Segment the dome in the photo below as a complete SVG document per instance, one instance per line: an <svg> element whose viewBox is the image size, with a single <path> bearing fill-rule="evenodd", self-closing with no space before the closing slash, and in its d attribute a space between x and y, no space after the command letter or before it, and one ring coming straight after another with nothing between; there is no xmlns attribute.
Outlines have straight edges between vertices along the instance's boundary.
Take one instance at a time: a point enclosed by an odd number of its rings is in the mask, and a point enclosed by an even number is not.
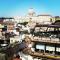
<svg viewBox="0 0 60 60"><path fill-rule="evenodd" d="M34 8L30 8L28 11L28 15L31 16L33 16L35 13L33 9Z"/></svg>
<svg viewBox="0 0 60 60"><path fill-rule="evenodd" d="M30 8L28 12L30 13L34 13L34 12L33 8Z"/></svg>

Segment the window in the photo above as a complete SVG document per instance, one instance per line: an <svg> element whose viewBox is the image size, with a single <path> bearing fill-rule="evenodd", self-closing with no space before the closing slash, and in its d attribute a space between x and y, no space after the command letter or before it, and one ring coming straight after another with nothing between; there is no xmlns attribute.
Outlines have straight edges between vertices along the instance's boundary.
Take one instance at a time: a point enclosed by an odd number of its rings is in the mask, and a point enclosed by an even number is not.
<svg viewBox="0 0 60 60"><path fill-rule="evenodd" d="M58 46L56 49L57 52L60 52L60 48Z"/></svg>
<svg viewBox="0 0 60 60"><path fill-rule="evenodd" d="M36 47L36 49L39 49L44 50L44 47L46 46L37 44Z"/></svg>
<svg viewBox="0 0 60 60"><path fill-rule="evenodd" d="M55 47L50 46L46 46L46 50L51 51L55 51Z"/></svg>

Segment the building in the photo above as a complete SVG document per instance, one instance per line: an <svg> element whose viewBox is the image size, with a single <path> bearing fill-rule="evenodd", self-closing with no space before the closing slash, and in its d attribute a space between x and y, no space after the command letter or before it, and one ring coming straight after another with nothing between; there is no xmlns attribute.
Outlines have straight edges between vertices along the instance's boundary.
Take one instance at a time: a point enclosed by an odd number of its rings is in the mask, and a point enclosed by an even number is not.
<svg viewBox="0 0 60 60"><path fill-rule="evenodd" d="M17 23L22 22L30 22L30 21L39 23L42 22L50 22L50 21L52 18L52 16L48 14L46 14L36 15L36 13L33 8L30 8L27 13L27 15L23 16L18 17L20 16L14 17L14 18Z"/></svg>
<svg viewBox="0 0 60 60"><path fill-rule="evenodd" d="M8 32L12 32L14 28L14 22L10 21L5 21L7 22L3 22L5 23L3 24L7 26L7 30Z"/></svg>
<svg viewBox="0 0 60 60"><path fill-rule="evenodd" d="M38 22L44 22L42 23L46 22L50 22L50 21L52 17L52 16L47 14L44 14L36 16L38 17Z"/></svg>
<svg viewBox="0 0 60 60"><path fill-rule="evenodd" d="M55 16L55 20L60 20L60 16Z"/></svg>

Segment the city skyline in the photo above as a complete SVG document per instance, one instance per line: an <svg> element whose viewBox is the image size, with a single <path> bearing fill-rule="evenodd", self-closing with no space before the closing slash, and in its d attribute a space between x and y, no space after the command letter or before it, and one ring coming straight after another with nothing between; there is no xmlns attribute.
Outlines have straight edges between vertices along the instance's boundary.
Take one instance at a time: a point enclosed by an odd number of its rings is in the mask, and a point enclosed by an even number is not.
<svg viewBox="0 0 60 60"><path fill-rule="evenodd" d="M29 8L33 8L37 15L42 14L49 14L55 16L60 16L60 0L47 0L49 1L45 0L0 0L0 17L9 16L22 16L27 15L28 11Z"/></svg>

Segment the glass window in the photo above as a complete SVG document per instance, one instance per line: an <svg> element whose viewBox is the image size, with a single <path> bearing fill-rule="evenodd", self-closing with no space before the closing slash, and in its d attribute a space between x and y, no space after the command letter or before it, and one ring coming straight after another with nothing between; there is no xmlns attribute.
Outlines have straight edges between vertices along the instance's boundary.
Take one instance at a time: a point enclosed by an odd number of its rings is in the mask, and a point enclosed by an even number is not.
<svg viewBox="0 0 60 60"><path fill-rule="evenodd" d="M56 49L57 52L60 52L60 48L58 46Z"/></svg>
<svg viewBox="0 0 60 60"><path fill-rule="evenodd" d="M46 46L46 50L51 51L55 51L55 47L50 46Z"/></svg>
<svg viewBox="0 0 60 60"><path fill-rule="evenodd" d="M42 45L36 45L36 49L39 49L44 50L44 47L46 46Z"/></svg>

